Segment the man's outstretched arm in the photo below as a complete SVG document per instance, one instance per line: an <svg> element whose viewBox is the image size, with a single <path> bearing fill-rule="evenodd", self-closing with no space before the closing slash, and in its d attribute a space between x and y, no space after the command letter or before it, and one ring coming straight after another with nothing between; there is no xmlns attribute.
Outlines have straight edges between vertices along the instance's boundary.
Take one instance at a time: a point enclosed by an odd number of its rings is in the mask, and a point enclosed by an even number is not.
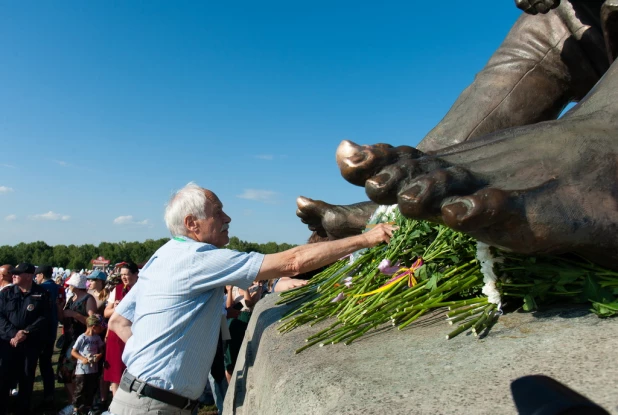
<svg viewBox="0 0 618 415"><path fill-rule="evenodd" d="M366 233L337 240L303 245L278 253L265 255L256 280L272 279L282 277L292 277L332 263L346 255L363 248L369 248L382 243L388 243L397 227L389 224L379 224Z"/></svg>

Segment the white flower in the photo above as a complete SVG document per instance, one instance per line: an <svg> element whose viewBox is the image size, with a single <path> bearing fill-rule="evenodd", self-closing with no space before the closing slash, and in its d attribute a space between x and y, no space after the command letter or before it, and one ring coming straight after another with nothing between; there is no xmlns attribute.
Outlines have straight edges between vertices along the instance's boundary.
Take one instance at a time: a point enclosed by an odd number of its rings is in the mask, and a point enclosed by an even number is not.
<svg viewBox="0 0 618 415"><path fill-rule="evenodd" d="M369 224L382 223L391 221L395 219L395 211L399 206L395 204L393 205L380 205L374 212L370 218L368 222Z"/></svg>
<svg viewBox="0 0 618 415"><path fill-rule="evenodd" d="M494 264L503 262L503 258L497 258L492 255L490 251L490 246L482 242L478 241L477 244L477 251L476 253L477 259L480 263L483 276L484 285L482 291L488 298L489 303L497 304L499 310L501 307L501 298L500 293L496 286L496 282L498 278L494 271Z"/></svg>
<svg viewBox="0 0 618 415"><path fill-rule="evenodd" d="M369 225L374 225L380 223L390 222L395 220L397 205L396 204L392 205L379 205L370 218L367 223ZM361 255L368 250L364 248L353 253L350 257L350 264L353 264Z"/></svg>

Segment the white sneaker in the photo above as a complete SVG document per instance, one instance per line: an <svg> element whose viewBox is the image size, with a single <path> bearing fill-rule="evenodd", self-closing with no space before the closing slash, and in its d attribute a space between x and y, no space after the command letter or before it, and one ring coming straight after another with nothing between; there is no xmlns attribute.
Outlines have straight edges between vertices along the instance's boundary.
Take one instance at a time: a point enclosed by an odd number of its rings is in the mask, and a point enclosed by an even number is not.
<svg viewBox="0 0 618 415"><path fill-rule="evenodd" d="M58 412L58 415L71 415L73 412L73 405L71 404L72 405L68 405Z"/></svg>
<svg viewBox="0 0 618 415"><path fill-rule="evenodd" d="M12 389L10 392L10 396L14 396L12 397L18 396L18 389Z"/></svg>

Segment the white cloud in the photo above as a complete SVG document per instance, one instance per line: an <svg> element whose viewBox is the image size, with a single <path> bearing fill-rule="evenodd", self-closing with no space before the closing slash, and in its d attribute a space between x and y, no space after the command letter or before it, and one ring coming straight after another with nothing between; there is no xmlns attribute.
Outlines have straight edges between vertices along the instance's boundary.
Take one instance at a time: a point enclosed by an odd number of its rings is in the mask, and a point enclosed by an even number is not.
<svg viewBox="0 0 618 415"><path fill-rule="evenodd" d="M53 160L53 162L61 166L66 167L70 165L65 161L59 160Z"/></svg>
<svg viewBox="0 0 618 415"><path fill-rule="evenodd" d="M70 217L69 215L63 215L53 212L54 211L49 211L49 212L42 214L38 214L30 216L30 219L35 220L44 220L59 221L57 220L63 221L67 221L71 218Z"/></svg>
<svg viewBox="0 0 618 415"><path fill-rule="evenodd" d="M274 155L264 154L262 155L255 155L254 157L258 159L267 160L272 160L274 159Z"/></svg>
<svg viewBox="0 0 618 415"><path fill-rule="evenodd" d="M258 201L266 203L276 203L275 199L278 193L273 191L268 190L250 189L245 189L243 193L237 196L238 198L250 200Z"/></svg>
<svg viewBox="0 0 618 415"><path fill-rule="evenodd" d="M15 168L15 166L10 164L0 163L1 168L2 167L9 168Z"/></svg>
<svg viewBox="0 0 618 415"><path fill-rule="evenodd" d="M17 216L15 214L12 214L7 216L5 218L6 221L13 221L17 219Z"/></svg>
<svg viewBox="0 0 618 415"><path fill-rule="evenodd" d="M126 216L120 216L114 219L113 223L117 225L138 225L145 226L149 224L148 218L144 220L140 221L135 221L132 215L128 215Z"/></svg>
<svg viewBox="0 0 618 415"><path fill-rule="evenodd" d="M4 186L0 186L0 194L2 194L11 192L15 191L12 188Z"/></svg>

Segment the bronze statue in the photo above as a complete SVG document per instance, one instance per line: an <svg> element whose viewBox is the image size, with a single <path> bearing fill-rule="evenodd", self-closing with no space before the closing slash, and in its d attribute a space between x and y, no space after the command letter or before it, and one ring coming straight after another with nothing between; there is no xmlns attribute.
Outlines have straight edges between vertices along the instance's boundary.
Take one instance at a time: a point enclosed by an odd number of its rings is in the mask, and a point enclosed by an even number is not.
<svg viewBox="0 0 618 415"><path fill-rule="evenodd" d="M615 264L614 258L618 256L618 176L618 66L612 64L618 42L618 0L516 0L516 4L526 12L518 19L505 40L473 82L460 96L443 119L415 148L382 144L361 147L346 141L337 149L337 161L345 180L365 188L370 200L382 204L397 203L405 216L435 221L468 233L482 241L522 253L577 252L604 264ZM297 214L311 229L334 238L360 232L375 206L371 201L342 207L299 197ZM579 103L560 119L556 119L569 102Z"/></svg>

